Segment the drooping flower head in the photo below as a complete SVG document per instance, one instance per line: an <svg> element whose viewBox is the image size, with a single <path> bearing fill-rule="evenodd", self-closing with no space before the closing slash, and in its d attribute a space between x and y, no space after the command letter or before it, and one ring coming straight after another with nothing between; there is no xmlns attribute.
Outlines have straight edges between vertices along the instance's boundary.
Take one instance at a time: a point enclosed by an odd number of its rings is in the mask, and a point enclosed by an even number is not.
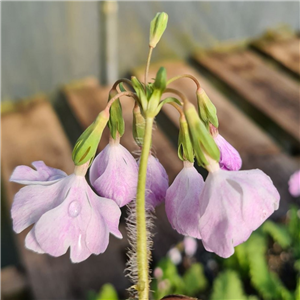
<svg viewBox="0 0 300 300"><path fill-rule="evenodd" d="M248 239L251 233L259 227L274 211L278 209L280 196L277 190L274 186L270 177L258 169L246 171L227 171L220 169L219 164L215 161L211 160L208 167L209 173L200 197L199 231L201 236L204 247L207 251L214 252L220 256L226 258L230 256L234 253L234 247L242 243Z"/></svg>
<svg viewBox="0 0 300 300"><path fill-rule="evenodd" d="M90 169L90 182L99 195L112 199L121 207L127 204L135 198L138 178L138 164L128 150L119 143L119 137L115 140L111 138L109 143L98 155L95 159Z"/></svg>
<svg viewBox="0 0 300 300"><path fill-rule="evenodd" d="M173 228L181 234L197 238L201 238L198 228L199 217L198 214L200 205L199 198L204 185L203 177L196 170L191 162L185 160L184 167L177 176L170 187L168 189L166 195L165 208L168 219Z"/></svg>
<svg viewBox="0 0 300 300"><path fill-rule="evenodd" d="M220 151L220 157L219 164L221 169L226 170L232 171L236 171L240 169L242 165L242 160L240 156L238 151L220 135L217 128L215 128L211 123L210 125L210 131Z"/></svg>
<svg viewBox="0 0 300 300"><path fill-rule="evenodd" d="M299 170L293 174L292 175L289 180L289 191L292 196L296 197L300 196L300 170Z"/></svg>
<svg viewBox="0 0 300 300"><path fill-rule="evenodd" d="M109 232L119 238L123 238L118 228L121 211L114 201L97 196L92 190L87 183L84 176L88 167L88 163L81 166L76 166L73 174L68 176L62 171L46 166L41 160L33 163L36 171L26 166L18 166L14 171L9 181L11 181L27 185L26 187L21 188L19 192L15 195L11 211L13 222L13 228L16 233L20 233L30 225L35 224L26 237L25 244L27 248L39 253L47 253L56 257L63 255L70 247L70 253L71 261L75 263L80 262L86 259L92 254L99 254L104 252L108 246L109 236Z"/></svg>
<svg viewBox="0 0 300 300"><path fill-rule="evenodd" d="M146 201L146 209L154 209L158 205L162 203L165 199L167 190L169 186L169 180L166 171L162 165L157 158L156 159L153 155L149 155L147 168L146 183L146 193L145 197Z"/></svg>

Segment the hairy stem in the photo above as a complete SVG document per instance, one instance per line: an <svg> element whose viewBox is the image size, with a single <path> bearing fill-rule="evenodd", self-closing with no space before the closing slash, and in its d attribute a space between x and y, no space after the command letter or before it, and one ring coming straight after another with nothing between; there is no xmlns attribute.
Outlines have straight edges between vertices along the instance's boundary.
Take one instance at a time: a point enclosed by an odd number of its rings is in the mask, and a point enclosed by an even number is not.
<svg viewBox="0 0 300 300"><path fill-rule="evenodd" d="M149 270L148 259L147 240L146 221L145 202L146 180L147 166L151 145L152 134L153 118L146 118L146 122L144 140L140 161L138 179L137 196L136 203L137 243L137 257L138 279L137 289L138 291L138 300L149 300Z"/></svg>

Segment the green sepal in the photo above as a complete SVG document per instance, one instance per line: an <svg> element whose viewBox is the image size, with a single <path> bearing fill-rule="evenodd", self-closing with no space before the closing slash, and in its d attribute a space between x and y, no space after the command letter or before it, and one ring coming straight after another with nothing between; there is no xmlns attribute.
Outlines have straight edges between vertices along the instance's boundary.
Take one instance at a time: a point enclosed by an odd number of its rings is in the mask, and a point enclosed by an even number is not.
<svg viewBox="0 0 300 300"><path fill-rule="evenodd" d="M189 103L184 105L184 112L188 123L193 145L194 150L198 165L206 166L208 163L204 155L204 151L212 158L218 162L220 158L220 152L213 138L210 134L207 128L199 117L195 108L192 104Z"/></svg>
<svg viewBox="0 0 300 300"><path fill-rule="evenodd" d="M112 103L112 104L110 108L110 115L108 123L108 128L109 126L110 133L113 139L116 139L117 131L121 137L124 133L125 129L125 124L122 113L122 108L119 98ZM118 93L116 90L112 90L109 94L109 100L113 98Z"/></svg>
<svg viewBox="0 0 300 300"><path fill-rule="evenodd" d="M126 88L125 90L124 86L122 82L120 84L119 82L119 87L121 92L126 92Z"/></svg>
<svg viewBox="0 0 300 300"><path fill-rule="evenodd" d="M180 118L180 125L178 141L178 154L179 158L183 161L187 160L193 163L194 161L194 154L193 147L189 131L188 124L185 118Z"/></svg>
<svg viewBox="0 0 300 300"><path fill-rule="evenodd" d="M148 101L148 105L146 110L145 111L145 115L146 115L150 117L155 117L156 115L159 111L158 106L159 106L161 97L166 87L167 77L166 70L163 66L158 71L156 76L155 81L151 87L153 89L150 97Z"/></svg>
<svg viewBox="0 0 300 300"><path fill-rule="evenodd" d="M161 109L164 104L169 103L175 103L181 106L181 102L177 99L173 97L169 97L165 99L160 102L155 113L157 115Z"/></svg>
<svg viewBox="0 0 300 300"><path fill-rule="evenodd" d="M101 139L102 133L109 119L109 116L106 111L102 111L95 120L81 135L78 139L73 150L72 154L72 158L74 162L77 166L81 165L92 159L95 156L100 139Z"/></svg>
<svg viewBox="0 0 300 300"><path fill-rule="evenodd" d="M197 95L198 107L198 112L201 119L208 128L209 124L210 123L215 126L214 127L218 128L219 124L218 121L217 112L216 108L207 95L205 91L201 88L201 90L195 95Z"/></svg>
<svg viewBox="0 0 300 300"><path fill-rule="evenodd" d="M168 15L166 13L162 12L161 13L157 13L155 17L151 22L150 25L150 29L149 46L153 48L155 48L157 44L162 36L167 26L168 19Z"/></svg>
<svg viewBox="0 0 300 300"><path fill-rule="evenodd" d="M144 110L147 108L148 102L148 98L146 94L145 93L145 89L141 82L134 76L132 76L131 79L132 85L137 95L140 102L140 104L143 110ZM147 91L147 88L146 89Z"/></svg>
<svg viewBox="0 0 300 300"><path fill-rule="evenodd" d="M139 106L135 106L133 112L133 135L134 139L138 146L142 147L143 145L143 140L145 132L145 119L141 113Z"/></svg>

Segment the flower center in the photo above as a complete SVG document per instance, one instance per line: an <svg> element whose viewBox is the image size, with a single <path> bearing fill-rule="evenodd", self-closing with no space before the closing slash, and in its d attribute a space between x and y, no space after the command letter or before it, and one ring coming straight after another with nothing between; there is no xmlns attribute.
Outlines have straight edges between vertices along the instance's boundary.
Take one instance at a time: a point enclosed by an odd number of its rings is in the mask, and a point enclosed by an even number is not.
<svg viewBox="0 0 300 300"><path fill-rule="evenodd" d="M68 211L69 216L74 218L78 216L81 210L81 205L78 200L77 202L76 200L74 201L72 201L69 206Z"/></svg>

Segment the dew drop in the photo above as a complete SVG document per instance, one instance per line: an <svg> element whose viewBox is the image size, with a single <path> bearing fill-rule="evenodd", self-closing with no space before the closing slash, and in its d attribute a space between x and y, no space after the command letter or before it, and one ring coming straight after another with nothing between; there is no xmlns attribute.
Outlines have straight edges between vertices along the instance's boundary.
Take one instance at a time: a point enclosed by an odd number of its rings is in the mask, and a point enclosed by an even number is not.
<svg viewBox="0 0 300 300"><path fill-rule="evenodd" d="M267 211L265 210L263 210L262 213L262 218L265 219L267 215Z"/></svg>
<svg viewBox="0 0 300 300"><path fill-rule="evenodd" d="M75 200L76 201L72 201L69 206L68 212L69 216L74 218L78 216L81 210L81 206L80 202Z"/></svg>

